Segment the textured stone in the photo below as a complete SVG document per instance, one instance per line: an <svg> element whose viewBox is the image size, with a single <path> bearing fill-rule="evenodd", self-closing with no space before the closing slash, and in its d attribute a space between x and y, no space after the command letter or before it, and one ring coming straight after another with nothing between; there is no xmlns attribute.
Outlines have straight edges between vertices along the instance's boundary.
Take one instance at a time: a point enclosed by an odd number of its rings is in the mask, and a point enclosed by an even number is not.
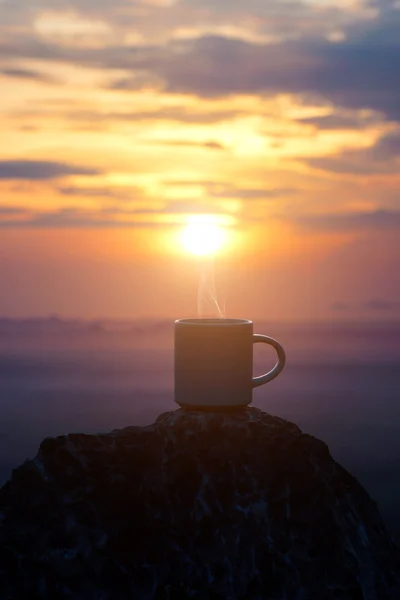
<svg viewBox="0 0 400 600"><path fill-rule="evenodd" d="M165 600L195 599L202 600L382 600L399 598L399 553L386 531L376 506L356 480L333 460L325 443L301 432L298 426L251 407L237 412L200 412L179 410L161 415L153 425L129 428L95 436L77 434L44 440L36 458L14 471L11 479L0 492L0 599Z"/></svg>

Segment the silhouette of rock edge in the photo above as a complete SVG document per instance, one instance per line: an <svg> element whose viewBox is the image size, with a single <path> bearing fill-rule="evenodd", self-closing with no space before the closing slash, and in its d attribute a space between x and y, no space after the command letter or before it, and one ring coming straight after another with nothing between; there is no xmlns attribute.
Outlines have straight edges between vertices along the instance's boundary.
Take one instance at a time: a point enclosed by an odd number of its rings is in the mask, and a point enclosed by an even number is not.
<svg viewBox="0 0 400 600"><path fill-rule="evenodd" d="M252 407L236 412L208 412L180 410L160 415L153 425L132 427L97 435L74 434L43 440L36 458L26 462L13 472L11 480L0 490L0 599L121 600L177 600L189 598L197 600L396 600L400 598L399 552L387 532L375 504L357 481L331 457L327 446L291 423Z"/></svg>

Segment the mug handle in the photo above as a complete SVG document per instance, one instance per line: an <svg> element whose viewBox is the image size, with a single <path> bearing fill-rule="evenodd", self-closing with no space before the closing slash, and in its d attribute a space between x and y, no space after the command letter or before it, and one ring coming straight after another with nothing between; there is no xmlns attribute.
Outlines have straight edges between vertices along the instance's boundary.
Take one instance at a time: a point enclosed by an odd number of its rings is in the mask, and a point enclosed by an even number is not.
<svg viewBox="0 0 400 600"><path fill-rule="evenodd" d="M279 375L279 373L283 370L285 363L286 358L284 349L276 340L270 337L263 335L257 334L253 334L253 343L264 343L272 346L276 350L278 358L278 361L271 371L261 376L253 377L252 382L253 388L257 387L269 382Z"/></svg>

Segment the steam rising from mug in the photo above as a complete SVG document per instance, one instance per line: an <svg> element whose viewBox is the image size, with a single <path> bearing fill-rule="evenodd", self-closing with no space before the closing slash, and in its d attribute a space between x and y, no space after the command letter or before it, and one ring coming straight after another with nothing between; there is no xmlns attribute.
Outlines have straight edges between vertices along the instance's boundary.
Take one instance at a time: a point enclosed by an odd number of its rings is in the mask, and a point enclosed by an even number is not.
<svg viewBox="0 0 400 600"><path fill-rule="evenodd" d="M218 297L215 281L215 271L214 256L210 257L203 257L201 260L200 278L198 292L198 314L199 318L219 318L224 319L226 318L225 307L225 300L221 309Z"/></svg>

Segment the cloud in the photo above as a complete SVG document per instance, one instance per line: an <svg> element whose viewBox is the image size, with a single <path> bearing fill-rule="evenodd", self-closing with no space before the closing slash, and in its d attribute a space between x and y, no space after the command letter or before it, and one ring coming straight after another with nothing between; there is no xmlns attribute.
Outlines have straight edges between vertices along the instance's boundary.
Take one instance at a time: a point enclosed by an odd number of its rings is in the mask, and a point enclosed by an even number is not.
<svg viewBox="0 0 400 600"><path fill-rule="evenodd" d="M370 158L366 152L362 151L348 151L332 157L320 157L308 159L305 161L310 166L316 169L327 171L340 174L363 175L369 175L383 173L392 173L395 168L391 165L376 163L370 160L366 160L367 157Z"/></svg>
<svg viewBox="0 0 400 600"><path fill-rule="evenodd" d="M266 188L238 188L234 186L223 186L219 184L212 184L208 186L208 192L212 197L221 199L226 198L234 198L246 200L261 200L281 197L291 195L298 193L297 189L291 188L274 188L270 189Z"/></svg>
<svg viewBox="0 0 400 600"><path fill-rule="evenodd" d="M49 180L71 175L87 175L92 176L101 174L100 170L91 168L75 166L65 163L46 161L16 160L0 160L0 180Z"/></svg>
<svg viewBox="0 0 400 600"><path fill-rule="evenodd" d="M231 213L210 202L195 201L172 201L159 208L116 208L112 206L98 210L88 210L65 207L58 210L47 212L25 212L26 219L22 220L4 219L0 221L0 227L21 227L44 228L50 227L61 228L86 227L90 228L113 227L125 228L140 227L174 227L182 224L181 216L189 214L212 214L230 217ZM396 230L400 228L400 211L389 211L382 210L368 213L347 213L297 216L290 219L281 216L281 219L307 229L337 232L343 231L378 230ZM156 218L169 215L177 217L167 221ZM18 209L19 214L23 214L23 209ZM11 212L10 217L14 216Z"/></svg>
<svg viewBox="0 0 400 600"><path fill-rule="evenodd" d="M158 223L154 221L154 217L147 222L135 220L135 213L131 212L131 219L116 220L117 211L113 210L97 211L91 211L72 208L63 208L51 212L41 213L37 212L32 214L26 213L26 218L22 219L8 219L0 220L0 228L5 228L9 229L16 228L44 229L51 228L59 229L70 228L119 228L150 227L165 226L165 223Z"/></svg>
<svg viewBox="0 0 400 600"><path fill-rule="evenodd" d="M200 142L188 140L158 140L150 142L157 146L161 145L181 147L186 147L205 148L213 150L226 150L226 147L222 144L218 142L214 141L210 141Z"/></svg>
<svg viewBox="0 0 400 600"><path fill-rule="evenodd" d="M396 160L400 157L400 131L395 131L380 138L375 145L369 148L358 150L349 150L333 156L310 158L305 161L311 167L336 173L343 173L357 175L368 175L384 173L398 173L399 167Z"/></svg>
<svg viewBox="0 0 400 600"><path fill-rule="evenodd" d="M0 219L0 228L31 228L36 229L59 228L164 228L181 226L183 221L180 217L190 214L213 214L230 218L229 213L216 209L215 205L207 203L177 201L167 203L164 207L155 209L149 208L127 209L111 207L98 210L88 210L66 207L47 212L30 212L25 209L19 209L17 213L5 213L6 219ZM169 215L173 218L166 221L156 217L165 217ZM24 216L24 219L14 219L15 216Z"/></svg>
<svg viewBox="0 0 400 600"><path fill-rule="evenodd" d="M221 186L225 187L225 184L223 183L213 181L198 179L189 179L187 180L167 180L163 181L163 185L167 186L176 187L189 187L198 186L208 188L214 188L214 186Z"/></svg>
<svg viewBox="0 0 400 600"><path fill-rule="evenodd" d="M349 20L347 11L331 8L330 12L338 22L342 21L343 39L332 43L322 32L331 28L326 11L311 5L273 2L270 8L255 0L252 4L260 14L262 26L275 33L278 41L252 42L227 34L197 36L196 25L192 27L192 38L149 44L113 45L81 48L45 42L33 34L6 38L0 46L0 56L7 60L22 57L47 61L61 61L102 70L121 71L126 71L127 82L131 81L136 89L137 83L148 79L162 82L166 91L178 94L193 94L204 98L227 96L238 94L293 94L305 97L322 97L337 106L349 109L371 109L383 113L392 120L400 120L400 40L398 33L400 26L400 11L386 3L379 3L375 18L364 19L362 6ZM250 7L225 2L214 9L209 5L205 19L223 11L226 24L232 21L233 15L239 11L241 21L251 12ZM172 32L181 25L179 14L184 5L180 3L169 10L152 8L154 15L167 17L166 24ZM192 1L190 10L200 10L200 4ZM81 10L89 9L89 5L83 4ZM123 21L120 17L119 27Z"/></svg>
<svg viewBox="0 0 400 600"><path fill-rule="evenodd" d="M219 199L236 199L261 200L280 197L297 194L299 190L287 187L267 188L245 188L237 187L229 183L223 182L203 180L174 180L170 181L164 181L164 185L174 187L201 187L205 189L208 197Z"/></svg>
<svg viewBox="0 0 400 600"><path fill-rule="evenodd" d="M118 40L122 38L124 33L142 33L144 38L148 40L167 39L175 34L185 35L187 30L214 31L225 28L233 29L245 35L290 37L309 34L314 31L318 31L320 35L336 30L345 22L357 17L362 18L362 5L354 16L354 10L342 3L339 10L332 2L318 3L317 10L314 3L297 0L286 2L279 0L249 0L245 3L235 0L117 0L34 0L34 11L25 0L1 0L0 5L0 22L7 24L27 24L34 19L44 21L46 25L51 24L53 30L66 33L62 26L68 20L70 34L89 29L84 27L88 21L94 25L106 24L119 34ZM48 27L42 27L40 32L49 34Z"/></svg>
<svg viewBox="0 0 400 600"><path fill-rule="evenodd" d="M112 90L127 91L140 91L149 88L157 90L163 88L163 83L160 79L153 75L149 73L145 74L139 74L134 77L130 77L120 78L115 81L110 82L105 88Z"/></svg>
<svg viewBox="0 0 400 600"><path fill-rule="evenodd" d="M381 160L385 161L400 157L400 131L396 131L386 135L379 139L376 145L372 149L371 153L373 157L377 160Z"/></svg>
<svg viewBox="0 0 400 600"><path fill-rule="evenodd" d="M39 82L50 83L56 83L56 80L54 78L34 70L15 68L7 68L5 69L0 69L0 76L19 79L26 80L31 80Z"/></svg>
<svg viewBox="0 0 400 600"><path fill-rule="evenodd" d="M263 45L215 36L198 39L184 53L167 55L164 61L154 65L155 72L165 80L167 91L178 93L193 93L199 96L210 97L226 96L238 93L251 94L268 92L272 94L285 93L323 96L338 105L348 108L368 108L384 112L390 117L400 119L400 83L397 74L400 69L400 58L399 47L377 47L364 42L353 41L333 44L325 40L313 40Z"/></svg>
<svg viewBox="0 0 400 600"><path fill-rule="evenodd" d="M2 26L27 27L32 25L32 20L44 13L45 15L50 13L50 17L54 15L56 22L60 23L60 17L65 16L75 18L79 22L80 15L86 15L91 18L112 17L113 13L117 16L119 11L140 4L140 0L118 0L118 3L112 0L32 0L31 4L23 0L0 0L0 22Z"/></svg>
<svg viewBox="0 0 400 600"><path fill-rule="evenodd" d="M12 215L12 216L25 214L27 210L21 207L0 206L0 217L3 216L8 216Z"/></svg>
<svg viewBox="0 0 400 600"><path fill-rule="evenodd" d="M344 115L340 113L333 113L328 115L311 117L298 119L296 123L307 125L311 125L320 130L362 129L367 127L378 120L375 118L364 118L357 115Z"/></svg>
<svg viewBox="0 0 400 600"><path fill-rule="evenodd" d="M91 188L87 187L69 186L61 186L56 188L59 194L66 196L90 197L109 198L124 201L131 201L137 199L138 195L141 195L137 188L122 189L117 187L116 188L96 187Z"/></svg>
<svg viewBox="0 0 400 600"><path fill-rule="evenodd" d="M168 121L191 124L212 124L225 121L228 121L252 114L243 110L237 109L216 110L212 109L205 110L191 109L181 105L170 107L164 107L156 110L142 111L116 112L101 113L94 111L72 111L64 114L71 121L79 121L102 125L115 122L125 122ZM58 112L56 116L60 116Z"/></svg>
<svg viewBox="0 0 400 600"><path fill-rule="evenodd" d="M310 215L304 215L296 217L292 217L291 221L302 227L320 231L349 231L372 230L395 230L400 228L400 211L378 210L373 212L344 213L334 214Z"/></svg>

